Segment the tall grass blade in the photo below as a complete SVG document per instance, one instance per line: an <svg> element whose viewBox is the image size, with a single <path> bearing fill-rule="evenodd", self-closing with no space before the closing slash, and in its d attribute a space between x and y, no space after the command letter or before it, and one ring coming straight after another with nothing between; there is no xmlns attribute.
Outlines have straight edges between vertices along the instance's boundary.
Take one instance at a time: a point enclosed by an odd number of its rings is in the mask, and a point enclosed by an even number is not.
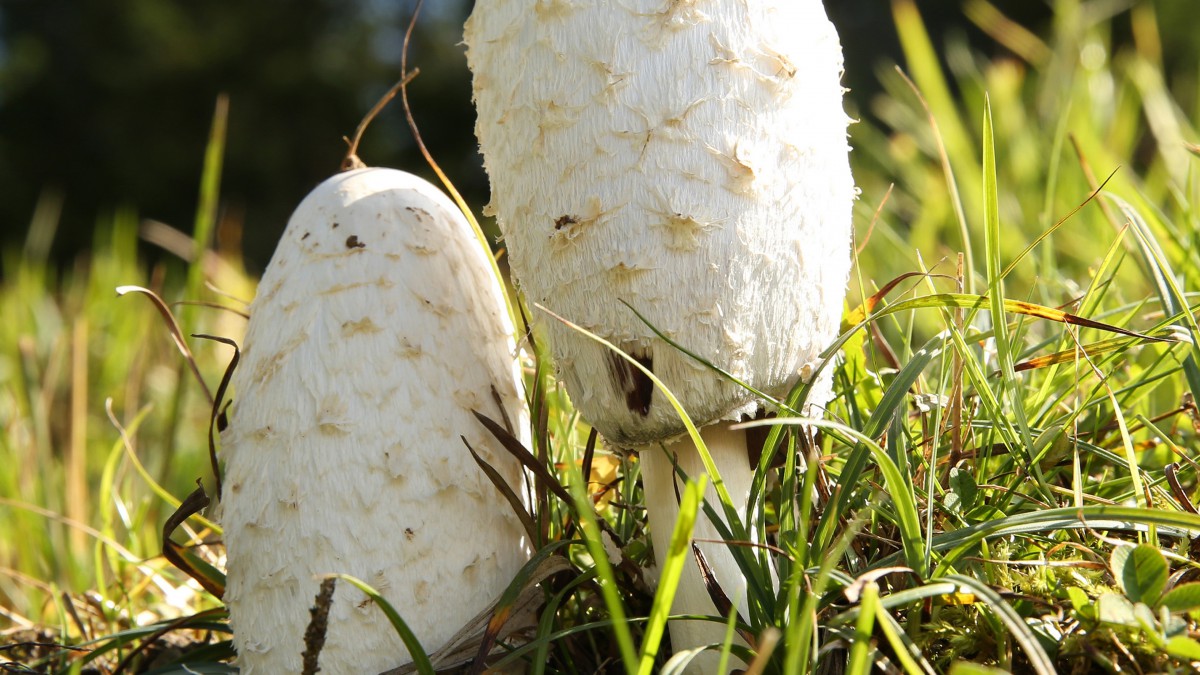
<svg viewBox="0 0 1200 675"><path fill-rule="evenodd" d="M684 566L689 562L691 549L689 544L707 478L702 475L693 480L688 481L680 498L679 513L670 540L670 547L664 559L659 558L660 578L643 638L637 671L637 675L650 675L656 658L678 584L682 576Z"/></svg>
<svg viewBox="0 0 1200 675"><path fill-rule="evenodd" d="M537 305L539 309L555 320L593 341L599 343L643 373L666 398L684 425L699 455L724 511L733 539L740 540L750 540L739 514L712 458L695 425L677 398L655 374L632 357L608 341L560 316L543 306ZM713 525L719 528L722 526L719 519ZM736 558L739 551L735 548L731 550Z"/></svg>
<svg viewBox="0 0 1200 675"><path fill-rule="evenodd" d="M909 526L902 529L905 537L904 548L910 564L923 579L925 572L920 544L920 528L913 494L891 457L874 441L884 433L894 417L905 413L909 389L940 351L941 340L936 338L918 351L894 379L862 431L819 420L792 418L751 422L741 426L805 424L846 434L849 443L853 448L839 476L833 500L822 515L813 536L814 544L818 550L827 549L832 539L834 526L847 515L862 471L866 468L868 459L872 458L886 466L888 485L899 516Z"/></svg>
<svg viewBox="0 0 1200 675"><path fill-rule="evenodd" d="M1156 240L1149 226L1139 212L1123 199L1109 195L1109 199L1115 203L1127 219L1136 237L1144 266L1164 307L1169 314L1181 314L1192 338L1192 348L1183 363L1184 372L1190 389L1194 395L1200 395L1200 345L1196 342L1200 334L1200 327L1180 288L1177 277L1161 247Z"/></svg>
<svg viewBox="0 0 1200 675"><path fill-rule="evenodd" d="M1000 234L999 191L995 151L995 141L990 99L985 96L983 124L983 182L986 268L996 354L1001 380L999 399L1002 407L1011 408L1016 420L1016 425L1028 453L1033 453L1034 442L1027 420L1022 399L1016 395L1018 384L1014 368L1014 354L1017 350L1011 339L1005 314L1003 274L1000 257ZM1040 480L1040 469L1035 465L1029 468Z"/></svg>
<svg viewBox="0 0 1200 675"><path fill-rule="evenodd" d="M909 675L933 675L934 669L925 659L918 648L892 615L888 613L882 606L877 606L877 625L886 638L905 673Z"/></svg>
<svg viewBox="0 0 1200 675"><path fill-rule="evenodd" d="M198 299L203 288L205 263L216 225L219 200L222 169L228 123L229 99L226 94L220 94L217 98L208 140L205 150L198 203L193 230L193 252L188 270L184 296L189 299ZM191 313L185 310L185 323L190 323Z"/></svg>
<svg viewBox="0 0 1200 675"><path fill-rule="evenodd" d="M842 436L850 446L854 442L868 451L884 478L887 494L891 498L907 564L920 579L926 578L928 571L925 565L924 544L919 515L910 481L904 476L890 454L871 437L864 433L836 422L820 419L788 418L784 419L768 419L744 423L733 428L746 428L769 425L798 425L811 426ZM857 484L858 479L856 474L850 484ZM850 491L844 490L843 495Z"/></svg>
<svg viewBox="0 0 1200 675"><path fill-rule="evenodd" d="M993 589L975 578L963 575L954 574L944 577L949 581L958 583L984 600L982 605L986 610L996 614L1025 653L1034 672L1040 675L1054 675L1058 672L1052 661L1021 616Z"/></svg>
<svg viewBox="0 0 1200 675"><path fill-rule="evenodd" d="M916 4L913 0L892 0L892 11L894 20L908 67L916 84L927 99L931 116L937 120L945 139L946 152L957 172L964 173L977 164L971 140L941 68L940 61ZM979 193L972 189L967 192L969 206L980 204Z"/></svg>
<svg viewBox="0 0 1200 675"><path fill-rule="evenodd" d="M409 653L413 663L420 675L436 675L436 672L426 652L413 632L395 608L376 590L366 583L348 574L334 574L329 577L346 581L357 588L370 598L385 615L396 633L401 639Z"/></svg>
<svg viewBox="0 0 1200 675"><path fill-rule="evenodd" d="M873 633L875 616L878 611L879 585L872 580L864 585L860 601L860 613L855 626L854 641L851 646L849 660L846 671L850 675L869 675L872 665L869 658Z"/></svg>
<svg viewBox="0 0 1200 675"><path fill-rule="evenodd" d="M618 586L602 540L602 536L592 504L586 493L586 481L578 471L577 467L571 463L572 477L570 488L583 537L594 566L603 601L612 619L612 628L620 653L623 666L627 675L638 675L640 662L629 627L626 622L626 614L623 603L618 592Z"/></svg>

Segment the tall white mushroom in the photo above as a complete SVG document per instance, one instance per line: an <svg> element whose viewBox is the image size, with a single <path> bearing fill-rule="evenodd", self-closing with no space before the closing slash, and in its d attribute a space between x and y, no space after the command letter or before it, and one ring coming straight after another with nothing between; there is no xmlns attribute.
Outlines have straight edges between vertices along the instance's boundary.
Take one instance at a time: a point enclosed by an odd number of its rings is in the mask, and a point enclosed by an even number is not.
<svg viewBox="0 0 1200 675"><path fill-rule="evenodd" d="M507 242L512 269L527 297L614 343L656 374L677 395L693 419L709 426L701 432L739 509L745 509L751 476L744 433L730 432L717 423L756 413L762 402L662 341L619 300L625 300L668 336L758 389L782 396L836 334L850 263L851 209L855 191L848 164L847 119L842 107L842 58L838 37L818 0L477 0L465 32L478 115L476 131L492 185L492 205ZM561 378L583 416L614 444L640 447L679 436L685 430L673 410L638 370L566 326L546 321ZM640 453L655 550L665 551L676 509L670 464L659 449ZM724 546L701 545L718 581L736 602L744 595L745 581ZM715 610L691 564L675 601L674 612L710 614ZM672 622L675 649L719 641L722 628L694 622ZM691 476L704 471L689 441L668 446ZM831 394L825 377L807 402L820 407ZM717 536L706 522L697 526L696 538Z"/></svg>
<svg viewBox="0 0 1200 675"><path fill-rule="evenodd" d="M233 378L236 400L224 439L225 477L222 514L228 557L227 601L242 675L300 673L305 631L321 574L349 573L371 584L398 609L427 650L436 649L502 592L527 558L525 535L510 506L470 457L460 434L519 491L522 472L514 460L496 446L470 411L510 418L519 431L527 427L511 328L502 293L485 253L459 210L438 189L413 175L390 169L361 169L334 176L317 187L297 208L264 275L252 309L242 361ZM410 656L381 611L350 585L342 584L334 594L320 666L321 673L353 675L382 672L406 662Z"/></svg>

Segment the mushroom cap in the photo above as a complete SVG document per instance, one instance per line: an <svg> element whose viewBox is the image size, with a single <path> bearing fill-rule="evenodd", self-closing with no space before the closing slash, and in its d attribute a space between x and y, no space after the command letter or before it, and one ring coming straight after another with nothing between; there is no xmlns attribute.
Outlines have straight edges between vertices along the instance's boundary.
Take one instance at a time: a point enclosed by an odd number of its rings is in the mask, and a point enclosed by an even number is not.
<svg viewBox="0 0 1200 675"><path fill-rule="evenodd" d="M507 243L511 268L527 298L605 338L653 369L698 423L738 418L761 405L753 395L663 342L621 301L628 302L664 334L747 383L772 395L783 395L836 334L850 265L851 213L855 190L848 162L847 117L842 108L842 57L837 35L819 0L618 0L478 0L464 32L478 115L476 131L492 185L492 205ZM554 320L545 322L562 379L582 415L611 441L631 445L661 440L685 431L672 408L638 372L594 342ZM829 395L828 379L808 401L822 405Z"/></svg>
<svg viewBox="0 0 1200 675"><path fill-rule="evenodd" d="M228 556L227 601L242 675L299 672L309 614L322 574L347 573L366 581L390 600L428 650L436 649L501 593L528 557L524 532L512 509L471 458L460 435L520 493L521 470L472 416L471 409L501 420L493 388L518 431L527 428L511 326L501 290L483 249L459 210L433 185L405 172L372 168L335 175L314 189L297 208L261 281L233 384L237 396L223 441L225 473L222 515ZM403 664L410 656L381 611L349 584L337 586L320 661L322 673L377 673Z"/></svg>

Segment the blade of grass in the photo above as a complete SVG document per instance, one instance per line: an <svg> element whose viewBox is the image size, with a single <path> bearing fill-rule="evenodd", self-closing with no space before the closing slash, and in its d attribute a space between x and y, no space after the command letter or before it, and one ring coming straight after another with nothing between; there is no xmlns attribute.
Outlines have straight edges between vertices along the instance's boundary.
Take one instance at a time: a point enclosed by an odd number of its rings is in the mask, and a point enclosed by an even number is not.
<svg viewBox="0 0 1200 675"><path fill-rule="evenodd" d="M877 624L891 646L894 653L901 666L908 675L932 675L933 669L921 655L919 650L892 615L888 613L884 607L877 606Z"/></svg>
<svg viewBox="0 0 1200 675"><path fill-rule="evenodd" d="M1133 531L1145 531L1151 524L1164 528L1175 536L1200 533L1200 515L1187 513L1135 507L1101 505L1050 509L1017 514L933 536L933 549L947 552L939 568L933 575L939 578L948 572L941 573L983 540L1025 534L1051 533L1058 530L1079 529ZM879 565L893 564L895 556L889 556L878 561Z"/></svg>
<svg viewBox="0 0 1200 675"><path fill-rule="evenodd" d="M357 588L370 598L383 612L397 634L401 639L409 653L413 663L421 675L437 675L435 670L419 640L393 606L376 590L366 583L350 575L344 574L332 574L327 577L346 581Z"/></svg>
<svg viewBox="0 0 1200 675"><path fill-rule="evenodd" d="M1040 675L1054 675L1058 672L1052 661L1021 616L992 588L976 579L965 575L952 574L945 577L947 581L955 582L968 589L984 600L982 607L996 614L1008 629L1009 633L1021 647L1029 660L1029 665Z"/></svg>
<svg viewBox="0 0 1200 675"><path fill-rule="evenodd" d="M1034 445L1022 399L1017 395L1018 385L1014 368L1014 354L1017 348L1012 342L1004 310L1004 287L1000 256L1000 236L999 189L998 185L994 133L990 100L985 95L982 147L986 269L994 338L1001 380L999 399L1002 407L1010 408L1015 417L1017 429L1028 452L1032 454ZM1035 464L1029 467L1039 483L1045 483L1039 466Z"/></svg>
<svg viewBox="0 0 1200 675"><path fill-rule="evenodd" d="M1182 365L1190 388L1194 395L1200 394L1200 346L1196 342L1200 329L1179 285L1175 273L1145 220L1128 202L1110 194L1107 198L1115 203L1127 219L1136 237L1144 264L1166 311L1171 314L1182 314L1187 329L1191 331L1193 349Z"/></svg>
<svg viewBox="0 0 1200 675"><path fill-rule="evenodd" d="M574 500L579 526L596 570L597 580L606 607L612 620L612 628L620 651L623 668L628 675L638 675L639 659L627 621L623 603L618 592L618 586L602 540L593 505L586 491L586 479L579 473L579 469L572 461L569 465L572 479L569 483L569 489Z"/></svg>
<svg viewBox="0 0 1200 675"><path fill-rule="evenodd" d="M637 673L641 675L651 674L678 584L682 576L684 566L690 559L690 541L706 480L706 476L702 475L687 482L680 500L679 515L675 523L670 542L670 548L664 560L659 560L660 578L643 638Z"/></svg>
<svg viewBox="0 0 1200 675"><path fill-rule="evenodd" d="M860 601L860 612L855 627L854 640L851 647L848 665L846 671L850 675L869 675L872 667L869 657L875 617L878 611L879 589L877 582L871 581L864 585Z"/></svg>
<svg viewBox="0 0 1200 675"><path fill-rule="evenodd" d="M505 498L513 512L521 523L530 541L537 540L537 528L521 500L507 483L502 475L476 452L465 437L460 435L460 437L477 466L484 472L497 490Z"/></svg>
<svg viewBox="0 0 1200 675"><path fill-rule="evenodd" d="M497 282L499 288L507 288L506 280L499 267L496 256L491 250L491 246L478 220L454 184L442 169L426 146L415 120L408 97L408 87L413 78L407 67L408 51L412 35L423 0L418 0L404 37L401 54L401 68L402 82L399 89L405 117L418 150L469 223L478 243L487 254L493 275ZM517 325L518 312L512 297L507 293L502 293L509 318Z"/></svg>
<svg viewBox="0 0 1200 675"><path fill-rule="evenodd" d="M183 502L167 490L151 476L144 466L134 450L131 436L120 423L112 408L112 399L108 398L105 402L105 410L111 423L117 430L127 458L139 476L157 497L174 509L178 509ZM219 531L220 527L215 523L196 513L195 519L204 526Z"/></svg>
<svg viewBox="0 0 1200 675"><path fill-rule="evenodd" d="M739 429L770 425L805 425L840 434L847 439L852 439L868 450L883 476L888 495L892 500L901 536L902 546L907 563L919 578L925 579L928 571L924 564L924 543L916 501L908 481L888 452L871 437L864 433L833 421L809 418L787 418L758 420L735 425L730 428Z"/></svg>
<svg viewBox="0 0 1200 675"><path fill-rule="evenodd" d="M557 618L558 609L566 598L582 585L590 582L596 578L596 569L593 567L574 578L561 590L548 600L538 624L537 637L531 642L536 646L536 650L532 658L530 675L543 675L548 664L551 641L545 638L553 633L554 624ZM509 657L496 664L497 671L512 657Z"/></svg>
<svg viewBox="0 0 1200 675"><path fill-rule="evenodd" d="M129 293L138 293L148 297L160 314L177 348L183 357L204 393L209 404L213 402L214 398L201 373L191 350L187 344L180 327L169 307L158 295L149 289L134 285L126 285L115 288L117 296L123 296Z"/></svg>
<svg viewBox="0 0 1200 675"><path fill-rule="evenodd" d="M1086 206L1090 202L1095 199L1116 174L1119 169L1114 169L1112 173L1079 204L1034 239L1016 256L1009 263L1000 274L1000 278L1007 278L1019 262L1023 259L1052 234Z"/></svg>
<svg viewBox="0 0 1200 675"><path fill-rule="evenodd" d="M1138 505L1146 508L1149 504L1141 479L1140 470L1133 447L1133 442L1119 402L1104 373L1099 370L1085 351L1081 349L1081 359L1090 366L1100 381L1112 405L1112 412L1118 426L1120 436L1125 454L1125 460L1132 483ZM1157 545L1157 540L1152 527L1151 532L1151 541Z"/></svg>
<svg viewBox="0 0 1200 675"><path fill-rule="evenodd" d="M715 464L697 428L682 405L670 390L654 373L625 352L608 341L560 316L542 305L534 305L555 320L593 341L603 346L643 373L666 398L685 427L699 455L721 503L734 539L741 540L749 540L745 527ZM737 548L731 550L737 557Z"/></svg>
<svg viewBox="0 0 1200 675"><path fill-rule="evenodd" d="M187 274L184 296L190 299L199 299L203 287L204 277L204 264L207 258L207 252L212 240L217 218L223 160L228 122L229 98L226 94L220 94L216 100L208 141L205 148L201 181L192 239L194 248ZM182 314L185 324L190 324L193 317L190 309L185 309Z"/></svg>
<svg viewBox="0 0 1200 675"><path fill-rule="evenodd" d="M781 631L773 627L765 630L763 634L758 641L758 646L754 659L744 671L744 675L763 675L771 661L771 657L781 637ZM720 670L724 673L725 662L722 661Z"/></svg>
<svg viewBox="0 0 1200 675"><path fill-rule="evenodd" d="M556 555L556 551L576 542L562 541L538 551L522 568L509 584L496 603L488 620L470 672L473 675L484 672L487 666L486 660L492 652L497 640L505 625L524 604L539 600L544 594L544 587L540 593L536 586L552 576L562 572L574 569L564 556ZM435 655L447 648L443 647Z"/></svg>
<svg viewBox="0 0 1200 675"><path fill-rule="evenodd" d="M911 0L892 0L893 18L909 70L928 103L929 116L937 120L940 130L939 137L944 137L945 152L948 164L952 164L962 174L978 164L970 137L941 68L940 62L915 2ZM972 189L968 189L966 202L971 205L981 204L979 193ZM971 258L969 245L965 245L969 263ZM968 281L968 288L973 287L973 282ZM952 193L957 195L957 190L952 187Z"/></svg>
<svg viewBox="0 0 1200 675"><path fill-rule="evenodd" d="M900 608L924 601L955 596L958 591L959 585L944 581L937 581L889 593L878 598L878 608L888 610ZM850 624L858 621L863 609L861 605L843 611L828 618L828 625L836 627Z"/></svg>

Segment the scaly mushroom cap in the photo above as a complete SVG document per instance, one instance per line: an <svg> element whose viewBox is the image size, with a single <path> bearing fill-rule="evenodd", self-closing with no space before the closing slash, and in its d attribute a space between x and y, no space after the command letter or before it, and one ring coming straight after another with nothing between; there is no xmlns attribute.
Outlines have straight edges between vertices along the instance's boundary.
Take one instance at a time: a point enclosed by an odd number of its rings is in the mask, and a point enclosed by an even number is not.
<svg viewBox="0 0 1200 675"><path fill-rule="evenodd" d="M224 438L225 484L221 509L228 555L227 601L242 675L271 675L300 672L303 637L321 573L349 573L373 585L397 608L429 651L437 648L505 589L527 557L523 531L511 508L470 457L460 434L519 491L521 471L472 417L471 409L502 419L491 389L498 390L506 413L520 431L527 427L511 328L501 291L482 249L460 211L435 187L410 174L388 169L363 169L334 176L317 187L298 207L261 282L233 383L236 399ZM378 673L408 661L408 653L381 611L349 584L338 585L320 663L322 674Z"/></svg>
<svg viewBox="0 0 1200 675"><path fill-rule="evenodd" d="M836 334L848 274L853 183L849 168L839 42L819 0L477 0L465 32L478 115L476 130L492 186L492 205L507 242L511 267L527 298L614 342L656 372L699 423L745 415L759 405L752 396L664 343L619 300L627 301L669 337L759 389L782 396ZM672 408L638 372L600 346L555 321L546 321L560 373L577 407L608 439L625 445L656 441L684 431ZM828 400L827 382L809 403Z"/></svg>

